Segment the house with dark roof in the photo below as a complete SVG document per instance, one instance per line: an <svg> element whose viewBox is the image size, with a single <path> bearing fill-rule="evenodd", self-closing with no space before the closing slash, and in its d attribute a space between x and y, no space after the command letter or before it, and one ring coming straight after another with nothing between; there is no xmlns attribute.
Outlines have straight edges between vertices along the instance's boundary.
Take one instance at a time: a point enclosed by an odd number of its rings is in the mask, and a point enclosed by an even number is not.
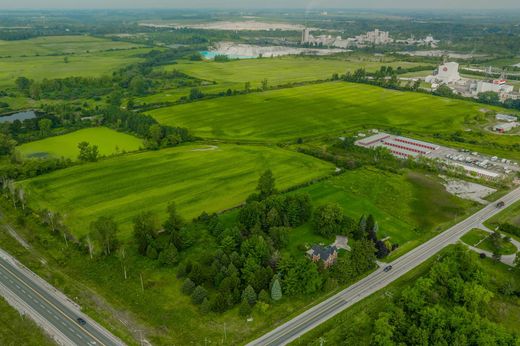
<svg viewBox="0 0 520 346"><path fill-rule="evenodd" d="M323 261L326 268L330 267L332 265L336 262L338 251L337 247L333 245L325 246L317 245L313 245L307 252L307 256L314 262Z"/></svg>

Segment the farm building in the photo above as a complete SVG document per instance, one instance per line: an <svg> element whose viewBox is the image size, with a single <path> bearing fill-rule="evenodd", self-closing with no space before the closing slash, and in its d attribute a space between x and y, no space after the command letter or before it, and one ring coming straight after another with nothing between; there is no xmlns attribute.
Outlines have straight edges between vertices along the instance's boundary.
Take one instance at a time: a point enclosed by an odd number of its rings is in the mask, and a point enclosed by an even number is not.
<svg viewBox="0 0 520 346"><path fill-rule="evenodd" d="M500 123L492 127L495 132L504 133L510 131L514 128L515 128L520 124L517 122L510 122L506 123Z"/></svg>
<svg viewBox="0 0 520 346"><path fill-rule="evenodd" d="M519 119L516 116L504 114L499 113L495 115L496 120L510 122L515 122Z"/></svg>

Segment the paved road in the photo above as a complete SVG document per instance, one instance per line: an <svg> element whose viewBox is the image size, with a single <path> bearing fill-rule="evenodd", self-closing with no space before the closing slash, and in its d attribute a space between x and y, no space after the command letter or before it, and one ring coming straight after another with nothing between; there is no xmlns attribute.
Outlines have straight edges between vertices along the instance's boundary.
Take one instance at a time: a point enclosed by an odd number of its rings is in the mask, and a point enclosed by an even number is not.
<svg viewBox="0 0 520 346"><path fill-rule="evenodd" d="M0 250L0 295L4 296L10 304L14 306L20 311L30 316L59 343L65 345L100 345L113 346L125 344L105 329L80 312L79 307L54 288L23 266L4 251ZM82 318L88 323L80 325L77 321L78 316Z"/></svg>
<svg viewBox="0 0 520 346"><path fill-rule="evenodd" d="M390 263L394 268L388 272L384 272L381 268L358 282L280 326L256 340L250 342L247 346L285 345L301 336L315 327L356 303L383 288L436 254L445 247L458 241L465 233L481 224L502 210L496 208L496 203L491 203L465 220L454 226ZM515 202L520 200L520 188L513 191L501 199L508 206Z"/></svg>

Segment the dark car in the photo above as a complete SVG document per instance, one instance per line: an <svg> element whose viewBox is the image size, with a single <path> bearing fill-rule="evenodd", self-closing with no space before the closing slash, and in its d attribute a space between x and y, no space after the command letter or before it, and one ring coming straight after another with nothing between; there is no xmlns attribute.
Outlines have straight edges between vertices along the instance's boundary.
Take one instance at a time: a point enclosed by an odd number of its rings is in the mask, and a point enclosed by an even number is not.
<svg viewBox="0 0 520 346"><path fill-rule="evenodd" d="M78 324L82 325L86 325L86 322L83 318L79 317L77 319Z"/></svg>
<svg viewBox="0 0 520 346"><path fill-rule="evenodd" d="M384 272L388 272L389 271L393 268L392 265L388 265L390 266L386 266L384 269Z"/></svg>
<svg viewBox="0 0 520 346"><path fill-rule="evenodd" d="M497 208L501 208L505 206L505 202L501 201L497 203L496 206Z"/></svg>

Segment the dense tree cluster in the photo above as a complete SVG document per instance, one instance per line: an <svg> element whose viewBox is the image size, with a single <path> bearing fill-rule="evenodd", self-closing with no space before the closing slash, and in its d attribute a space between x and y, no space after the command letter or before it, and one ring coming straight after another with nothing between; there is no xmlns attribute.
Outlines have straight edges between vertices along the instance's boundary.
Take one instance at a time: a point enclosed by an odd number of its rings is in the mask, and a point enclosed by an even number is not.
<svg viewBox="0 0 520 346"><path fill-rule="evenodd" d="M520 341L501 327L491 322L485 317L485 313L487 305L494 294L489 288L488 279L480 267L475 255L464 247L460 246L453 250L441 261L434 264L427 275L419 279L411 286L405 289L384 312L380 314L374 325L373 344L386 346L403 344L410 345L442 344L453 345L515 345Z"/></svg>
<svg viewBox="0 0 520 346"><path fill-rule="evenodd" d="M181 292L191 296L192 302L205 311L223 312L239 304L239 313L245 317L255 305L262 309L285 296L289 297L309 294L322 290L336 289L338 282L346 283L374 267L376 250L372 242L366 236L352 244L353 251L345 256L348 260L342 260L334 270L327 270L323 266L308 259L302 250L296 258L284 250L289 243L290 234L294 228L310 221L312 214L312 204L307 194L278 194L272 172L268 170L260 177L256 192L240 210L234 224L225 226L218 216L204 213L189 224L178 215L174 203L168 207L168 218L161 226L155 214L148 212L141 213L134 220L134 240L139 253L166 266L177 265L177 276L184 280ZM186 258L185 251L198 241L198 237L218 246L208 246L204 253Z"/></svg>

